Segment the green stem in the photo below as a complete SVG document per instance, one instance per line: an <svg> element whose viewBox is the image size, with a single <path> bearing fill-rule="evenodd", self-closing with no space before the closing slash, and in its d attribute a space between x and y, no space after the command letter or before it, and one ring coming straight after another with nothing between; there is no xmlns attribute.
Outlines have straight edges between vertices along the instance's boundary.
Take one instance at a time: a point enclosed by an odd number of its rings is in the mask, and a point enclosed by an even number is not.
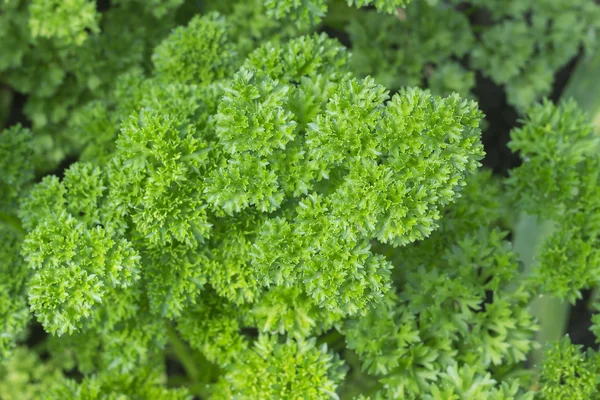
<svg viewBox="0 0 600 400"><path fill-rule="evenodd" d="M0 130L2 130L5 124L8 117L9 111L11 109L12 97L13 97L12 92L7 86L0 85Z"/></svg>
<svg viewBox="0 0 600 400"><path fill-rule="evenodd" d="M344 31L351 20L358 18L363 11L356 7L349 6L345 0L334 0L329 3L328 10L322 22L323 25L329 27L342 31Z"/></svg>
<svg viewBox="0 0 600 400"><path fill-rule="evenodd" d="M188 387L194 384L185 376L181 375L169 375L167 385L170 387L181 387L183 386Z"/></svg>
<svg viewBox="0 0 600 400"><path fill-rule="evenodd" d="M591 292L591 293L590 297L588 301L587 308L590 310L594 310L596 309L594 305L600 301L600 291L598 287L594 287Z"/></svg>
<svg viewBox="0 0 600 400"><path fill-rule="evenodd" d="M187 344L182 340L180 338L178 334L172 326L169 326L168 331L168 335L169 341L178 359L184 368L189 378L196 382L201 374L196 361L191 350Z"/></svg>
<svg viewBox="0 0 600 400"><path fill-rule="evenodd" d="M565 333L571 306L566 302L547 296L540 296L532 301L529 308L532 314L538 321L540 328L536 335L536 340L541 344L541 348L533 351L530 358L532 365L538 367L543 359L545 345L549 342L560 339ZM514 234L514 248L524 266L523 278L527 278L531 275L536 267L536 259L546 239L554 233L557 228L555 221L541 220L534 216L522 214L519 218Z"/></svg>
<svg viewBox="0 0 600 400"><path fill-rule="evenodd" d="M340 350L344 348L345 342L344 336L340 334L337 330L334 329L329 332L323 336L319 338L318 342L321 344L325 343L329 349L334 350Z"/></svg>
<svg viewBox="0 0 600 400"><path fill-rule="evenodd" d="M183 367L189 380L186 386L192 394L199 396L204 399L209 397L209 388L210 384L216 377L220 373L219 368L213 365L203 356L192 349L180 338L176 330L172 326L168 326L168 334L169 342L176 357Z"/></svg>
<svg viewBox="0 0 600 400"><path fill-rule="evenodd" d="M19 219L18 218L0 211L0 221L19 232L19 233L24 235L26 232L23 228Z"/></svg>
<svg viewBox="0 0 600 400"><path fill-rule="evenodd" d="M561 98L571 98L575 99L581 108L590 114L596 133L600 132L600 79L597 78L600 72L600 50L593 54L587 55L578 62L577 66L572 74L564 91Z"/></svg>

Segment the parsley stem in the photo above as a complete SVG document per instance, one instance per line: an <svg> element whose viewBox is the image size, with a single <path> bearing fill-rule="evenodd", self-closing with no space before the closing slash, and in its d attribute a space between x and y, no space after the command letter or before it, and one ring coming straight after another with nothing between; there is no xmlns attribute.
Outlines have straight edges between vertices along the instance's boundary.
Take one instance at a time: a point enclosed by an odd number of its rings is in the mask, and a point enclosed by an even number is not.
<svg viewBox="0 0 600 400"><path fill-rule="evenodd" d="M546 343L562 338L566 330L570 308L570 303L548 296L534 298L530 305L530 311L537 320L540 328L536 335L536 339L542 346L538 349L534 349L530 357L531 364L535 367L540 366L542 362ZM522 278L528 278L536 268L536 259L541 250L544 243L557 229L556 223L548 220L541 220L534 216L523 214L520 217L514 233L514 248L525 268Z"/></svg>
<svg viewBox="0 0 600 400"><path fill-rule="evenodd" d="M600 71L600 51L595 52L584 56L578 63L568 82L566 87L561 97L565 99L568 98L573 98L584 111L588 112L592 120L596 133L600 133L600 97L598 94L600 90L600 81L597 76Z"/></svg>
<svg viewBox="0 0 600 400"><path fill-rule="evenodd" d="M203 357L189 347L179 336L175 329L171 325L168 328L168 338L176 357L183 367L189 380L188 388L193 394L198 395L203 398L207 398L209 391L209 386L213 379L212 371L217 371L219 369L213 366Z"/></svg>
<svg viewBox="0 0 600 400"><path fill-rule="evenodd" d="M24 234L26 233L22 226L20 221L18 218L0 211L0 221L19 232L19 233Z"/></svg>

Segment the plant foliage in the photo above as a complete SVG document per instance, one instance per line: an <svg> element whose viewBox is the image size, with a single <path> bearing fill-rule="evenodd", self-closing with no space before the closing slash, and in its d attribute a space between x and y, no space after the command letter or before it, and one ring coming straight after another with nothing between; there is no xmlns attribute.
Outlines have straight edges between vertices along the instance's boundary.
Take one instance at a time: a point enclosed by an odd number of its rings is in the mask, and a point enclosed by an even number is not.
<svg viewBox="0 0 600 400"><path fill-rule="evenodd" d="M595 41L600 7L592 1L469 1L411 1L232 0L216 3L122 0L105 5L85 0L41 1L0 0L0 40L10 45L0 49L0 99L23 113L0 112L0 215L0 397L8 399L385 399L470 400L597 399L599 355L572 343L569 338L540 344L535 335L541 328L529 305L543 295L574 303L600 281L598 241L600 230L600 156L592 123L573 101L537 101L550 93L554 73ZM472 92L477 74L505 87L508 101L521 112L521 121L510 133L509 147L522 161L504 178L482 168L484 116ZM519 222L529 218L551 227L530 261L517 251ZM547 355L541 364L527 365L529 354L542 346Z"/></svg>

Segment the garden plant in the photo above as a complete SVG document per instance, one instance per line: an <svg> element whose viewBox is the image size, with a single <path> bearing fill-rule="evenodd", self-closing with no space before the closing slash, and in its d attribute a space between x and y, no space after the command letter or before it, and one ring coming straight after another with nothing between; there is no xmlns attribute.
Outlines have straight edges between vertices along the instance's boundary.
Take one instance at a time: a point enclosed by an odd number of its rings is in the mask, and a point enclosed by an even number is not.
<svg viewBox="0 0 600 400"><path fill-rule="evenodd" d="M600 400L600 313L600 47L600 2L585 0L0 0L0 400L368 399L449 400Z"/></svg>

